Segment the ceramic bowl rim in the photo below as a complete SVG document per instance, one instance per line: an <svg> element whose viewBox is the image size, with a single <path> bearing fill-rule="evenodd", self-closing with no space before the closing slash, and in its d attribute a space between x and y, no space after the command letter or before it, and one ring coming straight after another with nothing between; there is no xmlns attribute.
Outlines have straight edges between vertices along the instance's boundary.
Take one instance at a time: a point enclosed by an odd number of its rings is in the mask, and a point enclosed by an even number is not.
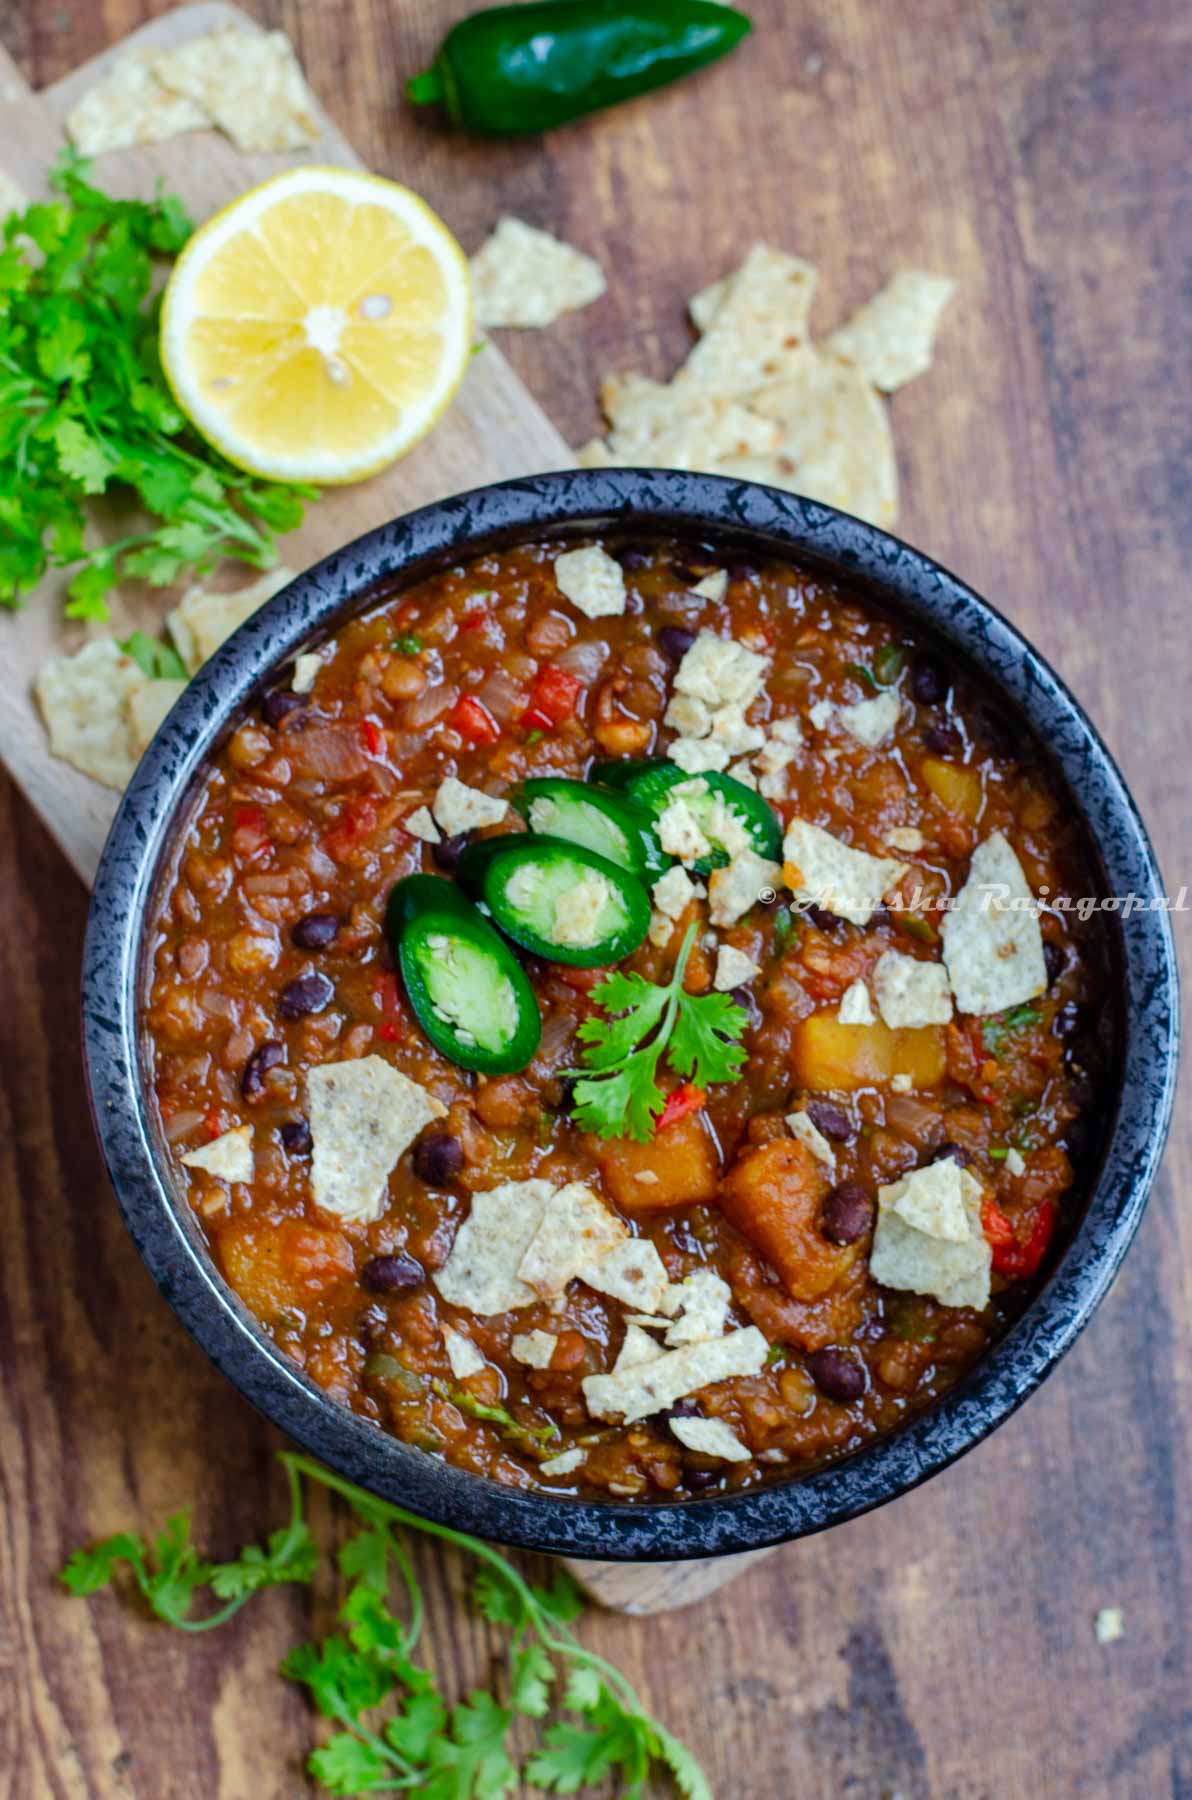
<svg viewBox="0 0 1192 1800"><path fill-rule="evenodd" d="M560 1554L630 1560L683 1559L761 1548L843 1522L906 1492L975 1446L1021 1404L1070 1347L1109 1288L1141 1218L1170 1122L1178 1051L1178 989L1170 920L1160 910L1113 923L1118 963L1120 1075L1108 1139L1083 1220L1059 1261L1017 1322L956 1389L894 1433L817 1472L731 1496L634 1506L513 1490L406 1446L326 1396L276 1349L215 1273L195 1227L159 1173L139 1074L138 984L145 908L204 759L264 679L366 604L378 584L471 556L488 544L604 530L652 538L670 533L753 544L861 587L966 660L1027 719L1083 816L1107 893L1163 894L1161 876L1140 815L1109 752L1072 693L1014 626L958 578L894 537L821 504L754 484L706 475L636 469L559 472L498 483L426 506L364 535L303 573L237 631L193 680L157 735L121 801L98 871L86 935L82 994L85 1067L93 1117L122 1214L151 1275L178 1317L221 1370L274 1424L345 1477L438 1523L507 1543Z"/></svg>

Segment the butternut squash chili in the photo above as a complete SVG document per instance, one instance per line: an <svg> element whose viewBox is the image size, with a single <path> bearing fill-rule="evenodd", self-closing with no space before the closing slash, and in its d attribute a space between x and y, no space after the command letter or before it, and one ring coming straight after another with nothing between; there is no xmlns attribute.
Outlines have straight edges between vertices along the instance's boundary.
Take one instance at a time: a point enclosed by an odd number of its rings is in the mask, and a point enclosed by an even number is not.
<svg viewBox="0 0 1192 1800"><path fill-rule="evenodd" d="M1099 1079L1092 1030L1103 979L1098 926L1062 909L1062 897L1093 892L1077 827L1020 730L991 699L874 608L792 566L724 562L710 547L607 543L565 574L559 544L529 544L439 574L346 625L294 691L289 668L217 756L159 902L145 1015L163 1134L220 1271L285 1353L334 1398L412 1445L515 1486L649 1500L743 1487L806 1470L889 1430L953 1386L1013 1318L1064 1231ZM959 1010L966 951L933 901L963 890L976 851L1003 842L1044 908L1028 997L984 1015ZM797 894L798 820L879 862L881 891L859 924ZM353 1063L402 1090L366 1127L313 1110L312 1070L330 1071L337 1105ZM330 1160L373 1154L412 1095L410 1140L379 1177L328 1209Z"/></svg>

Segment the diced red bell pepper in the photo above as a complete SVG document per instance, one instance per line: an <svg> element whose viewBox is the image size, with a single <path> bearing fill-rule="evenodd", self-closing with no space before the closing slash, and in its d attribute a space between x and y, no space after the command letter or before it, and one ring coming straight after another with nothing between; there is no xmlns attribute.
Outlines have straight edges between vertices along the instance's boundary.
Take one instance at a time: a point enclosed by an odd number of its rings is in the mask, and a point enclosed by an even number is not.
<svg viewBox="0 0 1192 1800"><path fill-rule="evenodd" d="M238 807L233 816L233 827L230 841L233 852L242 860L254 860L272 847L268 832L268 819L264 808L258 804L247 804Z"/></svg>
<svg viewBox="0 0 1192 1800"><path fill-rule="evenodd" d="M690 1083L684 1083L668 1096L665 1107L659 1118L655 1129L657 1133L681 1119L700 1110L705 1105L706 1093Z"/></svg>
<svg viewBox="0 0 1192 1800"><path fill-rule="evenodd" d="M460 697L448 715L448 724L454 728L465 741L477 746L496 743L501 735L498 725L486 708L471 695Z"/></svg>
<svg viewBox="0 0 1192 1800"><path fill-rule="evenodd" d="M1008 1217L991 1201L984 1201L981 1213L982 1227L992 1250L992 1267L995 1272L1010 1280L1029 1279L1038 1271L1054 1232L1057 1216L1055 1204L1049 1200L1040 1207L1030 1233L1025 1242L1020 1242Z"/></svg>
<svg viewBox="0 0 1192 1800"><path fill-rule="evenodd" d="M487 622L488 614L484 607L477 607L469 610L462 615L458 626L461 632L472 631L481 628Z"/></svg>
<svg viewBox="0 0 1192 1800"><path fill-rule="evenodd" d="M376 804L371 797L363 796L349 802L326 835L324 845L327 854L337 861L345 860L375 828L377 820Z"/></svg>
<svg viewBox="0 0 1192 1800"><path fill-rule="evenodd" d="M578 697L584 685L576 675L552 665L546 665L538 671L521 723L525 729L552 730L574 715Z"/></svg>
<svg viewBox="0 0 1192 1800"><path fill-rule="evenodd" d="M387 744L386 734L382 726L373 718L365 718L360 724L360 734L366 752L376 759L384 754Z"/></svg>

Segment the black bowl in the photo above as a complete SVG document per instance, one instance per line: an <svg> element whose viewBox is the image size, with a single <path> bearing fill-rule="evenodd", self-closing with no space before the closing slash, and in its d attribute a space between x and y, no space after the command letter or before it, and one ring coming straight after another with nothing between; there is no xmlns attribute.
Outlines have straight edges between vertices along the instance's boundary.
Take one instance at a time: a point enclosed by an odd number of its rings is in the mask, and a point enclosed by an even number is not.
<svg viewBox="0 0 1192 1800"><path fill-rule="evenodd" d="M1100 1153L1080 1225L1024 1313L961 1385L898 1431L822 1471L730 1497L633 1506L513 1491L404 1445L329 1398L280 1353L216 1272L187 1204L172 1190L146 1078L145 1046L136 1015L148 958L145 919L208 759L272 671L372 602L381 582L408 582L503 543L594 529L712 539L744 556L770 551L835 577L898 613L968 664L1029 725L1086 828L1105 895L1161 896L1164 890L1144 826L1110 754L1071 694L1017 630L959 580L895 539L832 509L757 485L701 475L637 470L560 473L500 484L444 501L373 531L301 576L250 619L202 669L159 732L121 803L98 872L85 943L83 1010L87 1078L96 1126L123 1215L149 1270L175 1312L219 1367L268 1418L349 1479L434 1520L501 1541L558 1553L626 1559L678 1559L745 1550L812 1533L887 1501L949 1464L1011 1414L1068 1349L1106 1292L1136 1230L1162 1151L1172 1104L1178 1044L1178 981L1166 910L1109 915L1115 1071Z"/></svg>

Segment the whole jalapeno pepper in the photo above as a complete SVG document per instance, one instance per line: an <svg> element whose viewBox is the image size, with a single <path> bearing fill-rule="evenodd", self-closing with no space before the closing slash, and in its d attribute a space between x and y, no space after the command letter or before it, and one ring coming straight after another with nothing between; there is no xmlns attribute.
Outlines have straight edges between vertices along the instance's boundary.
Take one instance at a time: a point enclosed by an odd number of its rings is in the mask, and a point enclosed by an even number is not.
<svg viewBox="0 0 1192 1800"><path fill-rule="evenodd" d="M417 104L440 104L454 123L481 134L500 136L539 133L657 88L709 64L733 49L752 29L751 20L720 0L538 0L534 3L491 8L464 19L449 31L431 68L407 83L407 96Z"/></svg>

